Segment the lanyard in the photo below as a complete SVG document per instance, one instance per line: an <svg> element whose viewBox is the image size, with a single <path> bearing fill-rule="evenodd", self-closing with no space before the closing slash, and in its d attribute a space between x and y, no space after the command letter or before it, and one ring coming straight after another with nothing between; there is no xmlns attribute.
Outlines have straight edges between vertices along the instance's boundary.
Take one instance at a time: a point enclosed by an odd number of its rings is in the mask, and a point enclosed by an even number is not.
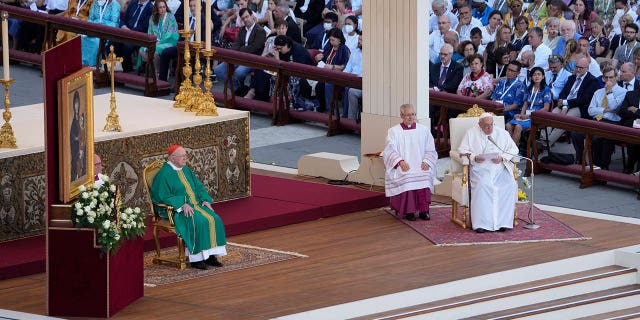
<svg viewBox="0 0 640 320"><path fill-rule="evenodd" d="M498 77L499 78L502 73L503 70L506 65L503 65L499 70L498 72L498 63L496 63L496 72L497 70L496 77Z"/></svg>
<svg viewBox="0 0 640 320"><path fill-rule="evenodd" d="M633 43L633 45L629 51L627 51L627 47L629 47L625 45L624 50L625 48L624 55L626 60L629 61L630 58L632 53L636 46L636 42L635 40L631 43Z"/></svg>
<svg viewBox="0 0 640 320"><path fill-rule="evenodd" d="M498 100L503 100L504 97L516 82L517 80L518 79L513 79L511 85L504 91L500 97L500 99Z"/></svg>
<svg viewBox="0 0 640 320"><path fill-rule="evenodd" d="M103 16L107 8L107 6L111 3L109 2L104 2L106 3L102 6L100 6L99 16L100 18L99 22L103 22Z"/></svg>
<svg viewBox="0 0 640 320"><path fill-rule="evenodd" d="M529 108L527 109L531 109L532 108L534 104L538 94L541 91L539 90L532 92L535 94L532 97L531 101L530 99ZM534 90L536 90L535 88Z"/></svg>
<svg viewBox="0 0 640 320"><path fill-rule="evenodd" d="M83 0L85 1L80 1L78 4L78 8L77 6L75 16L77 19L79 12L84 5L86 4L87 0Z"/></svg>

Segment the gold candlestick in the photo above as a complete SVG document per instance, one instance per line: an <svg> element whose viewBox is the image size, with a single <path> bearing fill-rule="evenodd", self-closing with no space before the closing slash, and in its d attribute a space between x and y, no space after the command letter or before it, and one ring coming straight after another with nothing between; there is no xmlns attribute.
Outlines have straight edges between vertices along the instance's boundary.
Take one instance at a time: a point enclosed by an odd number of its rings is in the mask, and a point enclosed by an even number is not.
<svg viewBox="0 0 640 320"><path fill-rule="evenodd" d="M186 108L190 105L189 101L191 101L194 90L191 81L192 69L190 65L190 55L189 40L195 31L187 29L182 29L184 30L179 30L180 35L184 38L184 65L182 69L183 73L183 80L179 89L179 91L175 98L174 108Z"/></svg>
<svg viewBox="0 0 640 320"><path fill-rule="evenodd" d="M209 50L202 50L202 54L206 59L205 79L204 84L205 91L204 92L199 111L195 114L198 116L218 116L217 109L214 98L211 92L212 84L211 77L211 71L210 66L211 58L215 52L214 48Z"/></svg>
<svg viewBox="0 0 640 320"><path fill-rule="evenodd" d="M122 129L119 123L119 117L116 111L116 102L114 86L114 74L115 72L114 67L117 62L122 63L123 59L122 57L117 57L114 51L114 47L112 44L110 47L110 53L108 54L106 59L102 59L101 62L102 65L107 65L110 72L111 87L110 106L110 112L107 116L106 123L103 129L104 132L110 131L114 131L121 132Z"/></svg>
<svg viewBox="0 0 640 320"><path fill-rule="evenodd" d="M0 148L9 148L16 149L17 147L16 141L10 121L11 117L10 107L9 88L13 83L14 79L10 78L0 80L0 81L4 87L4 98L5 110L3 113L3 117L5 121L0 130Z"/></svg>
<svg viewBox="0 0 640 320"><path fill-rule="evenodd" d="M195 53L195 58L193 74L193 91L192 98L189 105L185 109L186 112L194 112L199 110L203 96L202 90L200 86L202 82L201 68L200 59L200 50L202 46L201 42L193 42L192 45L194 49Z"/></svg>

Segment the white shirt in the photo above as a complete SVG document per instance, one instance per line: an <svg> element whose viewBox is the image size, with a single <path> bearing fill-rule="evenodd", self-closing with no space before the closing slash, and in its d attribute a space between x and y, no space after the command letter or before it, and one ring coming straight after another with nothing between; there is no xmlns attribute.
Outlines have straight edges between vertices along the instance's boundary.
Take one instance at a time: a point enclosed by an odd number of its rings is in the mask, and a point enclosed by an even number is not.
<svg viewBox="0 0 640 320"><path fill-rule="evenodd" d="M60 10L64 11L67 10L68 6L68 1L66 0L47 0L46 6L47 10Z"/></svg>
<svg viewBox="0 0 640 320"><path fill-rule="evenodd" d="M548 57L552 54L552 50L547 46L543 43L542 43L534 50L531 45L527 45L522 48L519 54L517 59L520 60L522 53L530 50L534 52L535 56L534 67L540 67L544 70L548 70Z"/></svg>
<svg viewBox="0 0 640 320"><path fill-rule="evenodd" d="M434 30L429 36L429 59L432 63L436 63L441 48L444 43L444 38L439 29Z"/></svg>
<svg viewBox="0 0 640 320"><path fill-rule="evenodd" d="M479 19L473 17L468 25L460 25L459 37L459 41L461 42L463 41L470 40L470 33L473 28L478 27L479 29L483 29L483 26Z"/></svg>
<svg viewBox="0 0 640 320"><path fill-rule="evenodd" d="M596 90L591 100L588 110L589 115L594 118L599 115L603 115L603 118L612 121L620 121L620 117L616 112L622 103L625 97L627 91L623 88L616 84L611 90L611 93L607 95L606 92L606 88L603 88ZM604 107L602 107L602 102L606 95L607 107L611 112L604 113Z"/></svg>
<svg viewBox="0 0 640 320"><path fill-rule="evenodd" d="M439 17L434 14L432 14L429 21L429 31L430 33L436 30L438 30L438 18ZM444 14L446 14L450 19L451 24L451 28L455 29L459 21L455 14L453 14L450 10L446 10Z"/></svg>

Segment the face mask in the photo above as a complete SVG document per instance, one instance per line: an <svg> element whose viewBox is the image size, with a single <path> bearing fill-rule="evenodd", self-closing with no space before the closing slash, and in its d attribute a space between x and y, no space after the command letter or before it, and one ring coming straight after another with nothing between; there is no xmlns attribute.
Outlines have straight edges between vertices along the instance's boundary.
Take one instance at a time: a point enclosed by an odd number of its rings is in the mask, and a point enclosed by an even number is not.
<svg viewBox="0 0 640 320"><path fill-rule="evenodd" d="M98 0L98 4L101 6L105 6L104 5L106 2L106 0Z"/></svg>
<svg viewBox="0 0 640 320"><path fill-rule="evenodd" d="M624 13L624 9L617 9L616 11L616 15L622 16Z"/></svg>
<svg viewBox="0 0 640 320"><path fill-rule="evenodd" d="M323 27L325 31L328 31L332 29L332 24L330 23L323 23Z"/></svg>
<svg viewBox="0 0 640 320"><path fill-rule="evenodd" d="M343 29L344 32L346 33L350 33L354 31L354 27L351 25L345 25Z"/></svg>

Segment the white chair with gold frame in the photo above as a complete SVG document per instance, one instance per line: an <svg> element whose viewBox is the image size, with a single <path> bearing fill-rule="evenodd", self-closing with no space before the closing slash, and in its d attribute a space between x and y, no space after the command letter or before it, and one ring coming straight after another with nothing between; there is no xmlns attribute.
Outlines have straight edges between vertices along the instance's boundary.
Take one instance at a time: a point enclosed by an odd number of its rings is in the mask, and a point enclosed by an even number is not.
<svg viewBox="0 0 640 320"><path fill-rule="evenodd" d="M156 255L153 260L153 264L166 264L173 265L182 270L186 268L187 264L187 260L185 254L185 245L183 240L176 232L173 219L173 207L159 203L154 203L151 198L150 190L154 179L157 173L162 167L165 162L162 158L154 161L143 169L143 176L144 184L147 192L148 200L151 206L153 231L153 234L156 247ZM159 230L168 233L175 234L177 238L178 256L176 257L161 256L160 245L160 241L158 235ZM163 208L167 211L168 219L163 219L155 209L160 207Z"/></svg>
<svg viewBox="0 0 640 320"><path fill-rule="evenodd" d="M480 115L486 111L474 104L467 112L461 114L456 118L449 119L450 137L450 153L452 178L452 188L451 192L452 202L452 214L451 221L459 225L463 228L472 227L470 211L470 193L469 166L471 163L469 156L461 154L458 151L462 139L469 129L478 123ZM505 125L504 116L494 116L494 128L500 128L504 131ZM514 211L514 227L517 226L517 215ZM517 179L517 168L514 164L514 179ZM513 162L517 163L519 159L512 159ZM462 212L458 214L459 208Z"/></svg>

